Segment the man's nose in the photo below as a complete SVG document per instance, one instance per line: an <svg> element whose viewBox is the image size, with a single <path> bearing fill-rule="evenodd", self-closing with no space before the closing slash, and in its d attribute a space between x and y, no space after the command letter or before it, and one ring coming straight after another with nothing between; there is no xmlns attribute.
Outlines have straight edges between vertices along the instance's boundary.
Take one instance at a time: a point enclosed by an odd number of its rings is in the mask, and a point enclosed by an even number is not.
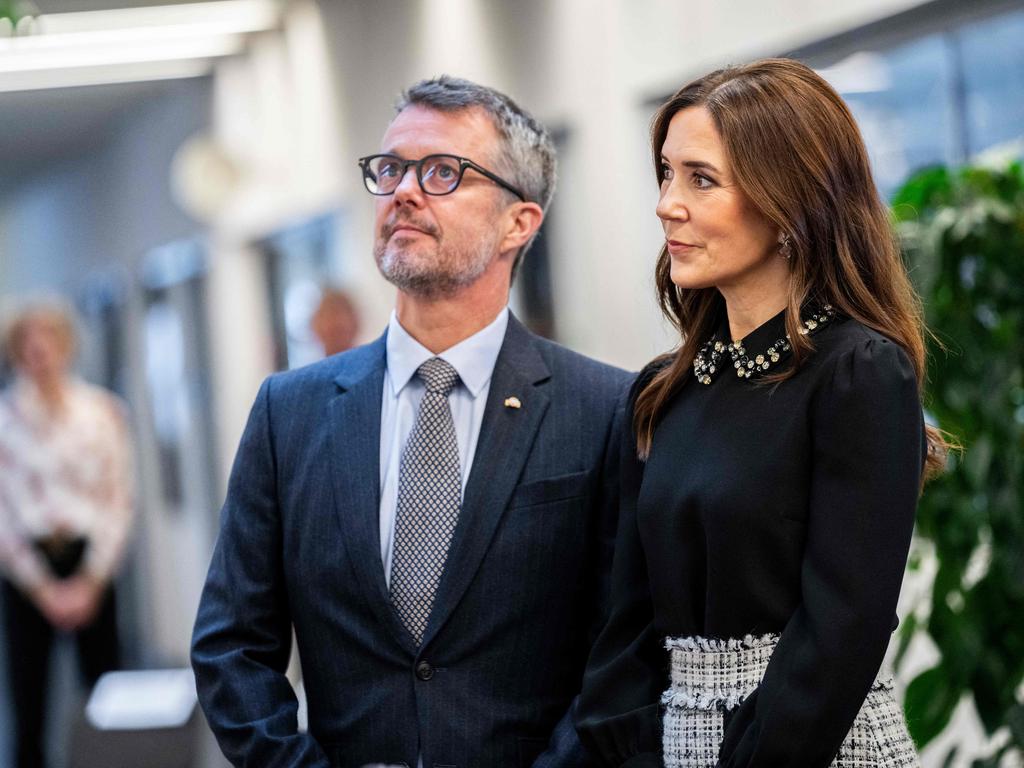
<svg viewBox="0 0 1024 768"><path fill-rule="evenodd" d="M422 202L423 193L419 183L416 167L409 165L403 169L401 178L393 193L396 203L405 202Z"/></svg>

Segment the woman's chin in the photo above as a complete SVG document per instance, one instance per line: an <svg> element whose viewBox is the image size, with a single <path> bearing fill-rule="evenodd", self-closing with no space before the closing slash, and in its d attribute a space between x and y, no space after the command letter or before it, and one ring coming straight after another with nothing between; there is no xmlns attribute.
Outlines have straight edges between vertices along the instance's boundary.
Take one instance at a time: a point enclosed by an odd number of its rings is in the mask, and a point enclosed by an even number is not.
<svg viewBox="0 0 1024 768"><path fill-rule="evenodd" d="M677 288L689 290L693 290L713 287L714 283L709 281L707 278L698 274L692 269L674 263L670 272L670 278L672 282Z"/></svg>

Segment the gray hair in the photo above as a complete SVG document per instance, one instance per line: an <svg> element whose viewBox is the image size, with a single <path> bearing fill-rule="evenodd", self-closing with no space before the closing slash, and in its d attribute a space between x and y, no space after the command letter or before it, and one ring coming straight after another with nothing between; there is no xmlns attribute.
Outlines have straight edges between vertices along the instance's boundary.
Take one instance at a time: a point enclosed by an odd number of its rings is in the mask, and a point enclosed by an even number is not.
<svg viewBox="0 0 1024 768"><path fill-rule="evenodd" d="M553 196L556 182L556 151L548 130L538 121L508 96L494 89L465 79L443 75L439 77L420 81L403 92L395 106L397 114L411 106L421 106L444 112L451 112L478 107L487 112L492 119L501 139L495 171L523 193L528 201L537 202L546 213ZM532 243L532 239L517 254L513 270L513 276L523 256Z"/></svg>

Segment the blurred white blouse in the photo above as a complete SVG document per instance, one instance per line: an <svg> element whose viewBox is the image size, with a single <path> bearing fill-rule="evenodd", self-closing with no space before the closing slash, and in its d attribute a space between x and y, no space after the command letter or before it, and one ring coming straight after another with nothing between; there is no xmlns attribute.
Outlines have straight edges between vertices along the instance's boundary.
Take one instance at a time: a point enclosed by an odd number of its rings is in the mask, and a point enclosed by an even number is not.
<svg viewBox="0 0 1024 768"><path fill-rule="evenodd" d="M89 541L81 570L105 582L112 577L119 566L133 514L133 491L130 439L122 403L111 393L71 377L61 409L56 413L47 408L34 384L26 379L19 379L0 396L0 570L24 592L34 588L49 576L48 565L33 543L50 537L83 538Z"/></svg>

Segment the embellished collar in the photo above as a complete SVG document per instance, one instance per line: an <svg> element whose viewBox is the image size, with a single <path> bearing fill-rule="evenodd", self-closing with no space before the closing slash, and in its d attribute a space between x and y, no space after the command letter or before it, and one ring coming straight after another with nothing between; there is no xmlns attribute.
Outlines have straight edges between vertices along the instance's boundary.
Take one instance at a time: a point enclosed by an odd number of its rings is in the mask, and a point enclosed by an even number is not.
<svg viewBox="0 0 1024 768"><path fill-rule="evenodd" d="M693 360L693 368L697 380L706 385L711 384L714 376L731 366L738 377L748 379L755 375L761 376L790 351L790 336L785 331L785 309L740 341L729 341L728 319L724 319L716 334L699 349ZM835 309L828 303L816 309L807 308L804 313L799 334L806 335L813 333L834 319L836 315Z"/></svg>

